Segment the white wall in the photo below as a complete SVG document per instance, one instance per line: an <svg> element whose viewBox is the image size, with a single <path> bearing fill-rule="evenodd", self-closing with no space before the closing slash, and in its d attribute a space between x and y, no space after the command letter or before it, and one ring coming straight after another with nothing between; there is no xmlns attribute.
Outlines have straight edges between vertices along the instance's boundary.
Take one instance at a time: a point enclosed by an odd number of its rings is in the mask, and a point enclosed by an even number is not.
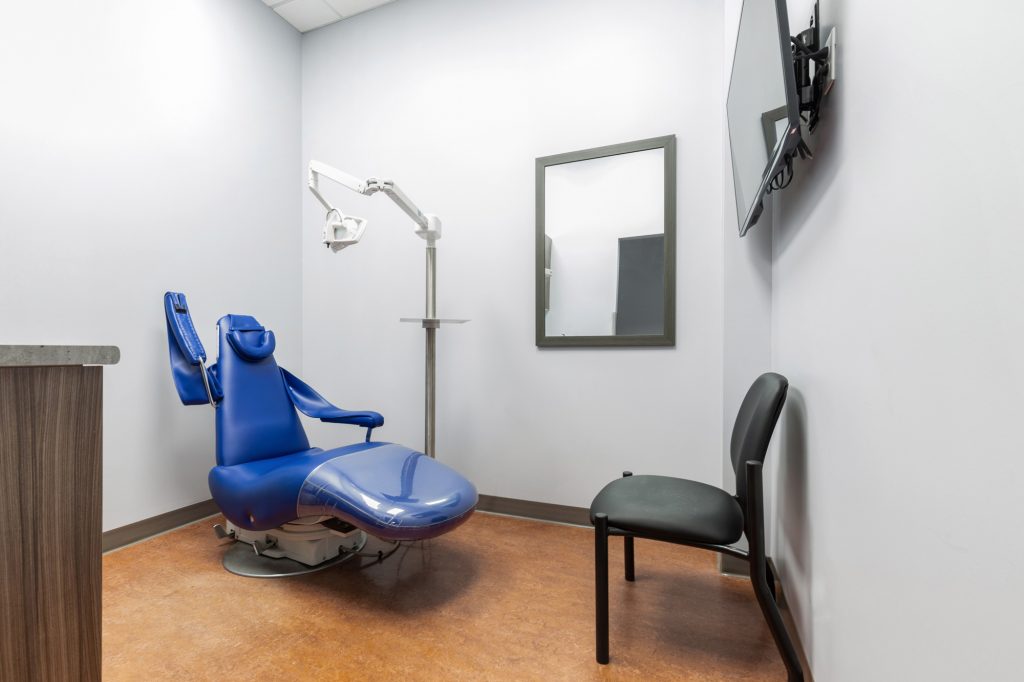
<svg viewBox="0 0 1024 682"><path fill-rule="evenodd" d="M545 170L545 232L552 240L550 291L550 307L545 320L545 330L548 336L614 336L617 310L619 263L619 240L623 238L664 233L665 229L665 157L662 148L550 166Z"/></svg>
<svg viewBox="0 0 1024 682"><path fill-rule="evenodd" d="M724 488L735 491L735 478L729 448L733 424L744 396L756 377L771 369L772 217L770 207L771 197L767 198L766 209L757 223L743 238L739 239L730 134L723 139L723 268L724 305L723 358L723 420L722 477ZM743 0L725 0L723 9L724 19L724 54L723 65L724 93L728 92L737 33ZM770 452L765 464L766 478L770 484L778 459ZM766 488L766 508L769 522L773 515L772 488L769 484ZM722 124L728 134L726 106L721 108Z"/></svg>
<svg viewBox="0 0 1024 682"><path fill-rule="evenodd" d="M588 505L597 490L624 469L682 475L718 484L722 435L722 189L723 97L720 3L701 0L599 1L404 0L312 33L303 39L303 153L364 176L394 177L423 209L442 216L439 310L442 316L474 318L468 325L443 329L439 335L438 451L440 459L464 471L483 493L572 505ZM537 349L534 344L534 159L539 156L674 133L678 136L678 340L675 349L586 350ZM306 378L341 405L379 409L388 419L380 438L418 446L422 441L422 331L396 319L423 314L423 247L404 216L382 196L366 199L348 193L335 196L345 209L372 221L362 244L334 255L317 243L323 212L309 196L303 204L304 366ZM312 428L321 444L356 440L361 431Z"/></svg>
<svg viewBox="0 0 1024 682"><path fill-rule="evenodd" d="M1019 647L1024 553L1017 522L1024 472L1019 424L1024 403L1024 306L1024 251L1019 198L1024 182L1024 137L1021 133L1022 86L1017 29L1024 20L1024 5L986 2L987 20L964 14L956 3L829 0L822 5L823 23L840 27L840 79L819 134L813 139L815 162L800 165L797 182L778 197L774 239L773 364L790 378L793 387L781 427L779 559L816 679L832 682L871 680L1020 680ZM808 15L807 2L790 2L791 23L802 28Z"/></svg>
<svg viewBox="0 0 1024 682"><path fill-rule="evenodd" d="M122 363L105 371L104 460L104 529L109 529L209 498L206 476L214 457L213 411L179 404L169 375L161 296L168 288L186 292L207 351L216 357L214 322L228 311L252 313L278 332L280 362L297 368L301 359L299 215L302 188L300 158L300 35L261 3L250 0L198 0L23 3L5 7L0 36L0 258L0 343L113 344L122 348Z"/></svg>

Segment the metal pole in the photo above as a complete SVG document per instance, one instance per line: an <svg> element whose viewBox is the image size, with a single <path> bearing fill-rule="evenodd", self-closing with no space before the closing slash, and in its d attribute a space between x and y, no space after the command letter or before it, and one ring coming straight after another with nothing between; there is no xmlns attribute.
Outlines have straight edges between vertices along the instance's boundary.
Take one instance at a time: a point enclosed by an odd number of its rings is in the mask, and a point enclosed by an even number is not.
<svg viewBox="0 0 1024 682"><path fill-rule="evenodd" d="M426 370L425 421L425 453L432 458L435 457L435 390L436 328L429 326L426 330Z"/></svg>
<svg viewBox="0 0 1024 682"><path fill-rule="evenodd" d="M428 243L426 250L426 318L431 319L436 318L436 247L433 243Z"/></svg>
<svg viewBox="0 0 1024 682"><path fill-rule="evenodd" d="M438 323L436 319L436 247L432 242L428 242L426 249L426 312L424 325L426 334L425 383L425 453L432 458L435 457L435 409L436 387L436 334Z"/></svg>

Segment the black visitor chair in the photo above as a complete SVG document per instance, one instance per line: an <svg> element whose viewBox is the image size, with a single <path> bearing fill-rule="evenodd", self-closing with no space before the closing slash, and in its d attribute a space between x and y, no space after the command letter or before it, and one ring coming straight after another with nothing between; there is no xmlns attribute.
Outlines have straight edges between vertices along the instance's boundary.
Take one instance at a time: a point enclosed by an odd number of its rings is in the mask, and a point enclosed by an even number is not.
<svg viewBox="0 0 1024 682"><path fill-rule="evenodd" d="M751 579L756 597L788 672L789 682L803 682L803 673L797 654L780 615L776 602L775 581L765 553L762 467L770 440L787 395L788 380L779 374L767 373L757 378L743 400L732 432L730 450L737 491L735 497L716 487L694 481L664 476L623 474L623 478L613 481L603 488L591 505L590 516L595 528L596 619L596 658L601 665L609 662L608 591L608 536L624 536L625 550L625 580L634 581L634 537L698 547L740 558L749 562ZM748 542L748 551L731 546L745 534Z"/></svg>

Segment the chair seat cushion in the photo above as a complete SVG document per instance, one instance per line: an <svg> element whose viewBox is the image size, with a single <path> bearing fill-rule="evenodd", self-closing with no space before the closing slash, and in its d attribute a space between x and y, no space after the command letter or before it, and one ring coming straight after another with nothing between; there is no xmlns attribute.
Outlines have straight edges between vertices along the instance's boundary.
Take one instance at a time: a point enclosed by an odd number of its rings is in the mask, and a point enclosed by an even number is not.
<svg viewBox="0 0 1024 682"><path fill-rule="evenodd" d="M451 468L418 452L390 443L375 442L355 444L327 451L315 448L278 457L212 468L208 481L214 499L231 523L248 530L269 530L304 516L332 516L341 519L374 536L395 540L414 540L437 536L459 525L469 517L477 504L477 491L471 483Z"/></svg>
<svg viewBox="0 0 1024 682"><path fill-rule="evenodd" d="M742 508L735 498L719 488L691 480L654 475L634 475L615 480L604 487L594 499L589 512L592 522L598 512L608 515L610 527L665 540L727 545L736 541L742 536L744 523Z"/></svg>

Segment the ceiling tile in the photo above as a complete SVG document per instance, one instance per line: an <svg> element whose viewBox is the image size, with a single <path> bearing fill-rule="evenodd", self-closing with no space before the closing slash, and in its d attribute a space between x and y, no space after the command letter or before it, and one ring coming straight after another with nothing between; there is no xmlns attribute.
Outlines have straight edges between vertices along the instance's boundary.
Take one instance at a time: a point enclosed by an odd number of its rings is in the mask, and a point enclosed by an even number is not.
<svg viewBox="0 0 1024 682"><path fill-rule="evenodd" d="M301 32L306 32L334 22L340 19L340 15L336 12L322 0L290 0L273 8L276 12Z"/></svg>
<svg viewBox="0 0 1024 682"><path fill-rule="evenodd" d="M341 16L346 18L365 11L387 4L394 0L325 0L335 9Z"/></svg>

